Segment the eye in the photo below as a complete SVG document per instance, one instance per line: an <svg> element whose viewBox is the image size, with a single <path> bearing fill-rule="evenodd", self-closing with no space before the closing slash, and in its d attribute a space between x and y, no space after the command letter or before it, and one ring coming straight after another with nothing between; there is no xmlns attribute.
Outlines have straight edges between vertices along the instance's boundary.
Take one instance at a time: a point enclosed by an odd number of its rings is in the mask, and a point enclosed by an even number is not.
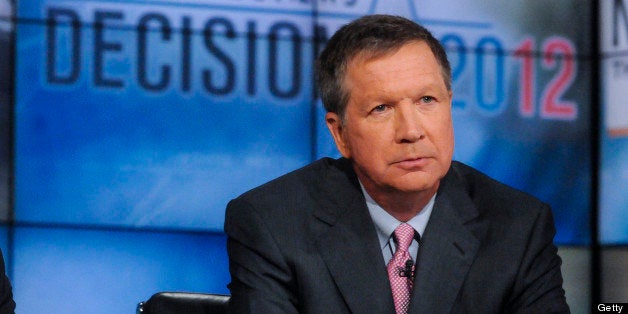
<svg viewBox="0 0 628 314"><path fill-rule="evenodd" d="M389 107L389 105L384 104L380 104L372 109L372 112L382 112L386 111Z"/></svg>
<svg viewBox="0 0 628 314"><path fill-rule="evenodd" d="M435 98L431 96L423 96L421 99L422 102L425 103L429 103L435 101Z"/></svg>

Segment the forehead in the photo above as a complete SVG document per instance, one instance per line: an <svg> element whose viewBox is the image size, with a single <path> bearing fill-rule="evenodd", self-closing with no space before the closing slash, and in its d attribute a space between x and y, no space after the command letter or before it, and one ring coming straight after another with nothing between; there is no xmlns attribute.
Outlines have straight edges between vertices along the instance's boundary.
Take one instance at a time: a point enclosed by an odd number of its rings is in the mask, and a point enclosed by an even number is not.
<svg viewBox="0 0 628 314"><path fill-rule="evenodd" d="M442 74L442 70L436 58L426 42L417 41L408 43L396 49L388 51L384 53L375 54L366 52L355 56L348 64L345 76L345 83L348 90L357 85L370 84L377 84L381 79L381 84L390 84L390 80L397 82L404 80L434 80L439 85L444 82L444 77Z"/></svg>
<svg viewBox="0 0 628 314"><path fill-rule="evenodd" d="M424 63L426 62L439 64L429 45L424 41L410 41L399 46L384 48L376 50L371 50L365 49L357 53L352 57L348 59L347 66L347 71L354 67L386 59L399 59L401 55L408 57L414 56L419 62Z"/></svg>

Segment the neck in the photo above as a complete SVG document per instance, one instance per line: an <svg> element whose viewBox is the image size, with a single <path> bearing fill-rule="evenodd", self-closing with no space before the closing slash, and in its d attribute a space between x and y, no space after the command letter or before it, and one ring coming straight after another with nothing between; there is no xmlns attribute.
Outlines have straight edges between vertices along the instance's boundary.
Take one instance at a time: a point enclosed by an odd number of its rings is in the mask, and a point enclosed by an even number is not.
<svg viewBox="0 0 628 314"><path fill-rule="evenodd" d="M382 192L372 188L370 188L365 185L365 189L371 198L387 212L396 219L402 222L407 222L418 214L429 202L436 192L439 186L437 186L429 190L408 192L398 191L396 190L392 191Z"/></svg>

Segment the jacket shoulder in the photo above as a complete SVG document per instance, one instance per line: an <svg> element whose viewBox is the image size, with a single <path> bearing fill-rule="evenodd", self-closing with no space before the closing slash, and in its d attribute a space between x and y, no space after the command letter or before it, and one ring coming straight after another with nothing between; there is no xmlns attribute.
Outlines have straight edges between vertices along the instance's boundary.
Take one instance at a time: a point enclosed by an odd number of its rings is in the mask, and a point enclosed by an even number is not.
<svg viewBox="0 0 628 314"><path fill-rule="evenodd" d="M279 177L250 190L237 197L230 203L247 203L256 207L257 211L278 215L289 212L293 215L296 211L309 212L323 203L327 204L346 197L345 192L360 190L350 162L343 158L338 159L322 158L310 164Z"/></svg>
<svg viewBox="0 0 628 314"><path fill-rule="evenodd" d="M324 183L325 177L334 172L342 172L345 167L341 159L322 158L301 168L295 170L280 176L248 191L240 195L238 198L242 199L254 199L263 198L269 196L277 196L288 197L298 195L310 190L314 190Z"/></svg>
<svg viewBox="0 0 628 314"><path fill-rule="evenodd" d="M497 208L503 211L516 210L536 208L550 208L547 204L543 202L536 197L526 192L520 190L498 181L482 172L463 163L454 161L450 170L446 177L447 184L457 186L463 189L480 211L482 208Z"/></svg>

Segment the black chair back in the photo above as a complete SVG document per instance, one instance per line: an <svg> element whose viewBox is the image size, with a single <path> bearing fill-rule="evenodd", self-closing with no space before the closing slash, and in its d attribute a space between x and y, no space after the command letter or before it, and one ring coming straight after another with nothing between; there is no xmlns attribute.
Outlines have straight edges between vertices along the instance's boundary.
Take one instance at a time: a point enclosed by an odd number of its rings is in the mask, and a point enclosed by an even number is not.
<svg viewBox="0 0 628 314"><path fill-rule="evenodd" d="M149 300L138 303L136 313L139 314L177 314L181 313L192 314L220 314L227 313L227 309L230 297L229 295L199 293L181 292L160 292L151 296Z"/></svg>

